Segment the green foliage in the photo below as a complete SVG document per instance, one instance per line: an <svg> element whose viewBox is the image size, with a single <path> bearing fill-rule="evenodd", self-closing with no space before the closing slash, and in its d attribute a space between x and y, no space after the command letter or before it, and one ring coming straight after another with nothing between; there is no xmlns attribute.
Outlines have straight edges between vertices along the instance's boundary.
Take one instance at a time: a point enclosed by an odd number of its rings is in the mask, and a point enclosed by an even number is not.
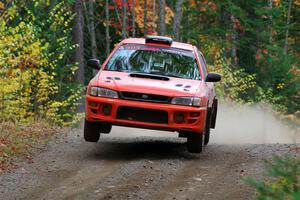
<svg viewBox="0 0 300 200"><path fill-rule="evenodd" d="M204 49L207 49L208 57L213 60L213 64L208 66L209 70L219 73L222 77L222 81L215 85L216 91L219 97L227 100L236 101L242 103L252 103L255 99L248 95L252 91L250 90L255 90L256 84L256 76L246 73L244 69L236 69L231 67L231 63L229 59L227 59L223 56L224 54L224 50L220 49L216 44L213 44L204 46Z"/></svg>
<svg viewBox="0 0 300 200"><path fill-rule="evenodd" d="M80 85L73 81L73 75L76 69L76 65L70 65L70 56L75 46L71 43L71 22L73 18L73 14L69 11L69 7L65 5L64 1L50 4L50 1L37 0L29 2L15 1L16 4L6 9L0 16L0 111L1 121L31 121L39 119L46 119L52 122L60 124L69 124L79 119L76 113L78 99L81 98L82 88ZM39 12L42 10L46 12Z"/></svg>
<svg viewBox="0 0 300 200"><path fill-rule="evenodd" d="M299 1L292 1L291 14L289 19L290 23L287 25L287 17L289 0L275 1L247 1L227 0L223 1L215 0L199 1L191 0L186 3L183 11L182 38L184 42L190 42L199 47L206 57L211 69L219 72L224 76L222 81L220 82L222 90L218 90L223 97L228 97L233 100L249 102L259 102L261 101L270 103L278 110L287 113L297 113L300 109L300 67L300 59L299 27L300 5ZM215 55L222 51L222 59L216 57ZM285 42L288 41L288 48L285 50ZM268 4L272 2L272 7ZM236 54L232 55L235 50ZM286 36L288 28L289 32ZM226 86L229 90L225 90Z"/></svg>
<svg viewBox="0 0 300 200"><path fill-rule="evenodd" d="M286 111L292 113L295 111L300 110L300 104L299 106L300 98L300 92L299 94L300 86L300 81L299 74L295 73L299 67L300 61L291 53L285 54L282 48L274 46L270 46L267 51L268 53L260 56L262 57L257 62L257 71L258 77L257 81L260 83L260 87L272 94L273 98L270 102L282 111ZM258 52L259 55L264 53Z"/></svg>
<svg viewBox="0 0 300 200"><path fill-rule="evenodd" d="M273 199L283 200L286 199L295 200L300 199L300 162L299 158L288 156L281 157L275 156L272 161L265 161L265 165L267 172L267 176L268 176L265 180L261 181L257 181L251 178L246 178L245 181L250 185L256 188L257 192L256 199L260 200Z"/></svg>
<svg viewBox="0 0 300 200"><path fill-rule="evenodd" d="M250 97L247 95L252 88L253 90L256 86L255 77L255 75L251 75L246 73L244 69L234 69L229 66L231 65L229 60L224 58L225 57L221 57L220 53L219 54L215 54L215 60L214 65L210 67L212 70L222 75L222 84L217 84L216 87L217 92L220 97L224 99L228 99L243 103L249 103L253 102L254 99Z"/></svg>

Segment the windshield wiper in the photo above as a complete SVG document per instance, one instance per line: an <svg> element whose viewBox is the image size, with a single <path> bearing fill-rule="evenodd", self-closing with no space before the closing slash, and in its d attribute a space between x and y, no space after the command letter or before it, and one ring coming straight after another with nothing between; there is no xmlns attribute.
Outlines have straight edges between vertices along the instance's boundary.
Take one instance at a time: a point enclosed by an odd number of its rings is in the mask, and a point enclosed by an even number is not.
<svg viewBox="0 0 300 200"><path fill-rule="evenodd" d="M177 75L171 74L164 74L167 76L178 78L182 78L182 77Z"/></svg>

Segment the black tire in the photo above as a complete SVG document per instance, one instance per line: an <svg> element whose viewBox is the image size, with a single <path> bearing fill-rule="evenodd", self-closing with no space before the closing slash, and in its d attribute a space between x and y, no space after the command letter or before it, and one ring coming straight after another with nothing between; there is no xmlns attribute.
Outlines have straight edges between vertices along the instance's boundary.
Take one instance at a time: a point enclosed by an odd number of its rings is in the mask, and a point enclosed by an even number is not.
<svg viewBox="0 0 300 200"><path fill-rule="evenodd" d="M100 129L99 127L100 133L109 134L112 128L112 125L109 123L104 122L100 122L99 125Z"/></svg>
<svg viewBox="0 0 300 200"><path fill-rule="evenodd" d="M211 114L211 110L210 108L207 114L206 123L204 133L204 145L207 145L209 143L210 135L211 120L212 118Z"/></svg>
<svg viewBox="0 0 300 200"><path fill-rule="evenodd" d="M213 128L214 129L216 125L216 121L218 109L218 100L216 99L214 99L212 109L211 117L211 121L210 128Z"/></svg>
<svg viewBox="0 0 300 200"><path fill-rule="evenodd" d="M204 139L204 143L205 147L209 142L210 138L210 130L207 131L209 132L205 132Z"/></svg>
<svg viewBox="0 0 300 200"><path fill-rule="evenodd" d="M190 133L187 138L187 150L191 153L200 153L202 152L203 140L203 135L202 133L198 134L200 133Z"/></svg>
<svg viewBox="0 0 300 200"><path fill-rule="evenodd" d="M98 142L98 141L100 137L100 127L98 123L94 122L90 122L86 120L85 119L84 126L84 137L85 141L90 142Z"/></svg>

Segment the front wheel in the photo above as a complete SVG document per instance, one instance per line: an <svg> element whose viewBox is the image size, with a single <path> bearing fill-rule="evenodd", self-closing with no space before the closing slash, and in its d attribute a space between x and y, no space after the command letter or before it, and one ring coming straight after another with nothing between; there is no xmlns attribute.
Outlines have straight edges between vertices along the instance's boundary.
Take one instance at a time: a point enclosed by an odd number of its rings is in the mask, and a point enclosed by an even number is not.
<svg viewBox="0 0 300 200"><path fill-rule="evenodd" d="M187 138L187 150L191 153L200 153L202 152L203 142L203 133L190 133Z"/></svg>
<svg viewBox="0 0 300 200"><path fill-rule="evenodd" d="M100 136L100 125L99 127L98 123L94 122L90 122L86 120L84 122L84 137L85 141L90 142L97 142L99 140Z"/></svg>

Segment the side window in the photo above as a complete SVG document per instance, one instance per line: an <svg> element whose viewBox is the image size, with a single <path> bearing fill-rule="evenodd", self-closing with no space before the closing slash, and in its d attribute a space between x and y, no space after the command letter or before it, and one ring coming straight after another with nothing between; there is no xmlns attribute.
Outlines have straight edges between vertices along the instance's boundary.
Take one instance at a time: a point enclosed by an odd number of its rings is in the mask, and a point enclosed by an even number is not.
<svg viewBox="0 0 300 200"><path fill-rule="evenodd" d="M198 54L199 56L201 67L205 78L207 75L207 73L206 64L203 57L199 51Z"/></svg>

